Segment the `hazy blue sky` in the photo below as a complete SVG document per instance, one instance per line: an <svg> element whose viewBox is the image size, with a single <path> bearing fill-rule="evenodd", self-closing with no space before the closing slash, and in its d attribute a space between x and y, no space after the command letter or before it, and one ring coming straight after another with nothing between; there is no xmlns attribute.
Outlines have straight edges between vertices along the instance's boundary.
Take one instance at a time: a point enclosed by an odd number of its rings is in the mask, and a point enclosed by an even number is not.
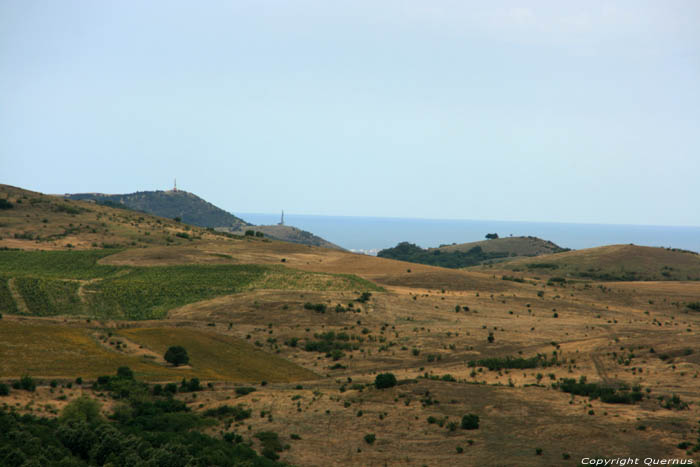
<svg viewBox="0 0 700 467"><path fill-rule="evenodd" d="M287 212L346 215L684 225L700 225L700 1L577 1L351 0L130 1L2 0L0 4L0 182L49 193L97 191L115 193L170 188L176 176L179 186L233 212Z"/></svg>

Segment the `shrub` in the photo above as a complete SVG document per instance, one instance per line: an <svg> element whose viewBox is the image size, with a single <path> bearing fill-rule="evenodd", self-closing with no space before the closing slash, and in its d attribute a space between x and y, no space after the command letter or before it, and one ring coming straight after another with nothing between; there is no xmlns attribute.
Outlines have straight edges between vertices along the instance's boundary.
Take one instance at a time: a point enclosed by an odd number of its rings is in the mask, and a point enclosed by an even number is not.
<svg viewBox="0 0 700 467"><path fill-rule="evenodd" d="M375 388L380 389L389 388L395 386L397 383L396 377L391 373L383 373L377 375L375 379Z"/></svg>
<svg viewBox="0 0 700 467"><path fill-rule="evenodd" d="M13 208L13 204L6 199L2 198L4 199L0 199L0 210L6 210L11 209Z"/></svg>
<svg viewBox="0 0 700 467"><path fill-rule="evenodd" d="M623 386L618 389L596 383L588 383L583 375L578 381L572 378L563 378L557 383L553 383L553 387L559 389L564 392L587 397L594 399L599 398L602 402L609 403L633 404L644 398L640 387L635 387L630 390L627 386Z"/></svg>
<svg viewBox="0 0 700 467"><path fill-rule="evenodd" d="M372 294L369 292L363 292L360 297L357 298L356 301L361 303L365 303L369 301Z"/></svg>
<svg viewBox="0 0 700 467"><path fill-rule="evenodd" d="M694 311L700 311L700 302L691 302L693 303L689 303L685 306L690 309Z"/></svg>
<svg viewBox="0 0 700 467"><path fill-rule="evenodd" d="M0 396L5 396L9 395L10 391L10 389L8 385L4 383L0 383Z"/></svg>
<svg viewBox="0 0 700 467"><path fill-rule="evenodd" d="M64 407L59 418L62 423L86 423L91 424L101 420L100 409L100 403L86 396L82 396L72 401Z"/></svg>
<svg viewBox="0 0 700 467"><path fill-rule="evenodd" d="M13 384L13 388L18 389L26 390L27 391L34 392L36 388L36 383L32 377L25 375L18 381Z"/></svg>
<svg viewBox="0 0 700 467"><path fill-rule="evenodd" d="M181 346L170 346L164 355L164 359L175 366L178 366L186 364L189 362L189 357L185 348Z"/></svg>
<svg viewBox="0 0 700 467"><path fill-rule="evenodd" d="M376 441L376 437L375 434L371 433L372 434L366 434L364 437L364 439L366 443L371 445Z"/></svg>
<svg viewBox="0 0 700 467"><path fill-rule="evenodd" d="M223 405L216 408L206 410L204 413L205 416L210 417L224 418L225 417L233 417L236 421L240 421L246 419L250 417L253 409L247 409L242 405L238 404L240 405L234 406Z"/></svg>
<svg viewBox="0 0 700 467"><path fill-rule="evenodd" d="M122 366L117 369L117 377L123 379L134 379L134 375L132 370L128 367L126 366Z"/></svg>
<svg viewBox="0 0 700 467"><path fill-rule="evenodd" d="M462 417L461 424L461 429L471 430L479 428L479 417L474 414L467 414Z"/></svg>
<svg viewBox="0 0 700 467"><path fill-rule="evenodd" d="M190 392L199 391L203 389L198 378L194 377L188 382L184 377L180 386L180 392Z"/></svg>
<svg viewBox="0 0 700 467"><path fill-rule="evenodd" d="M257 390L253 387L237 387L235 390L236 394L239 395L246 395Z"/></svg>

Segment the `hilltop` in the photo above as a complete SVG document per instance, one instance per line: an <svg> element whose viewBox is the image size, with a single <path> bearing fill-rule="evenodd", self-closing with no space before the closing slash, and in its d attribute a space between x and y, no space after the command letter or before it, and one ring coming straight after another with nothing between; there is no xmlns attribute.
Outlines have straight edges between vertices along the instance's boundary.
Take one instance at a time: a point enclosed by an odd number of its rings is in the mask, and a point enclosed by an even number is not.
<svg viewBox="0 0 700 467"><path fill-rule="evenodd" d="M110 194L92 193L70 194L66 197L73 200L92 201L96 203L113 207L122 207L172 219L178 217L183 223L204 227L224 227L236 229L250 225L243 220L191 193L180 190L171 190L167 191L145 191L128 194Z"/></svg>
<svg viewBox="0 0 700 467"><path fill-rule="evenodd" d="M519 236L515 237L506 237L480 241L459 244L443 245L438 248L441 252L450 252L459 251L466 252L478 246L483 252L488 253L504 254L510 257L516 257L525 256L529 257L568 251L568 249L561 247L550 241L541 239L533 236Z"/></svg>
<svg viewBox="0 0 700 467"><path fill-rule="evenodd" d="M631 245L611 245L607 246L571 251L531 258L523 258L501 263L497 267L515 272L528 271L557 276L607 281L671 281L700 280L700 255L694 252L677 249Z"/></svg>
<svg viewBox="0 0 700 467"><path fill-rule="evenodd" d="M509 237L462 244L443 245L438 248L424 249L416 245L405 242L400 243L395 247L382 250L376 256L411 262L451 268L460 268L474 266L480 264L501 261L513 257L542 255L556 252L567 251L551 242L534 237Z"/></svg>
<svg viewBox="0 0 700 467"><path fill-rule="evenodd" d="M236 231L226 230L240 235L244 234L246 230L252 230L256 232L260 232L267 237L278 240L287 242L333 249L345 250L343 248L309 232L292 226L284 225L260 225L243 228Z"/></svg>
<svg viewBox="0 0 700 467"><path fill-rule="evenodd" d="M335 249L343 248L311 233L294 227L277 225L261 226L254 226L247 222L193 194L182 190L170 190L168 191L146 191L127 194L115 194L111 195L98 193L68 194L67 198L73 200L88 201L99 205L132 210L170 219L179 218L183 223L202 227L213 228L221 232L228 232L243 236L246 230L261 232L266 236L276 240Z"/></svg>

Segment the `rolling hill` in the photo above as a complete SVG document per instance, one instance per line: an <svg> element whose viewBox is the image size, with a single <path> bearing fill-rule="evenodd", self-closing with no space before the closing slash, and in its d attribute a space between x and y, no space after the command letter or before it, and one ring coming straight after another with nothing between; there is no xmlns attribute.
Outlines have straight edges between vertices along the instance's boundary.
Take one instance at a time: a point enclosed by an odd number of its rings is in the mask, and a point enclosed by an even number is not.
<svg viewBox="0 0 700 467"><path fill-rule="evenodd" d="M700 255L694 252L676 249L630 245L611 245L606 246L541 256L534 258L523 258L501 263L498 267L513 271L536 271L540 274L547 274L564 277L570 277L603 281L639 281L700 280Z"/></svg>
<svg viewBox="0 0 700 467"><path fill-rule="evenodd" d="M528 257L503 255L537 253L527 249L486 251L490 244L470 246L467 251L416 250L435 257L500 256L503 261L468 269L450 269L256 237L226 234L142 213L0 186L0 421L11 428L0 432L0 440L15 450L0 450L0 465L20 465L16 447L38 446L37 436L61 449L64 465L86 465L64 422L71 408L93 400L103 419L95 431L112 433L104 439L117 446L114 429L124 429L134 447L139 439L160 440L178 429L209 458L201 465L223 465L244 448L261 452L269 462L251 460L248 465L271 465L276 458L288 465L578 465L581 458L597 456L698 459L700 344L700 281L690 281L698 270L698 256L689 252L622 245ZM165 351L173 346L183 346L190 358L186 366L167 363ZM666 282L598 282L604 278L629 277L641 279L662 277ZM394 387L379 386L378 375L395 376ZM43 428L17 435L17 422ZM215 456L216 441L234 451ZM550 281L555 275L578 280ZM27 450L26 459L40 458Z"/></svg>

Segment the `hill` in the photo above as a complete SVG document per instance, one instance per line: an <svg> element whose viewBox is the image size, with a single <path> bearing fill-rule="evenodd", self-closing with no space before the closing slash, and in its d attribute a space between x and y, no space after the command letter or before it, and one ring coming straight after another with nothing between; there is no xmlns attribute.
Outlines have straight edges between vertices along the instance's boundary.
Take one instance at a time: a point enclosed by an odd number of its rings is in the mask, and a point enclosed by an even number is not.
<svg viewBox="0 0 700 467"><path fill-rule="evenodd" d="M343 248L326 240L307 231L302 230L292 226L284 225L261 225L242 228L232 233L240 234L244 234L246 230L252 230L256 232L260 232L270 238L282 241L306 245L315 246L332 249L344 250Z"/></svg>
<svg viewBox="0 0 700 467"><path fill-rule="evenodd" d="M66 195L73 200L92 201L96 203L113 207L122 207L155 215L168 218L180 218L183 223L204 227L227 227L236 229L249 225L247 222L227 212L191 193L181 190L171 191L146 191L127 194L115 194L87 193Z"/></svg>
<svg viewBox="0 0 700 467"><path fill-rule="evenodd" d="M462 244L444 245L438 248L424 249L416 245L405 242L400 243L395 247L380 251L376 256L411 262L450 268L461 268L499 261L512 257L541 255L556 252L567 251L553 243L534 237L509 237Z"/></svg>
<svg viewBox="0 0 700 467"><path fill-rule="evenodd" d="M507 237L460 244L444 245L437 248L443 252L448 252L461 251L466 252L478 246L484 253L503 253L510 257L528 256L529 257L568 251L568 249L563 248L550 241L541 239L533 236L521 236L517 237Z"/></svg>
<svg viewBox="0 0 700 467"><path fill-rule="evenodd" d="M691 282L698 256L688 252L623 245L502 261L473 270L441 268L250 236L233 236L142 213L1 186L0 193L0 288L0 425L1 465L47 465L49 453L62 465L151 465L274 465L269 461L236 462L235 454L258 452L289 465L574 465L591 456L699 460L700 360L700 281ZM585 274L619 272L621 268L682 281L596 283ZM71 425L71 411L88 399L98 404L100 426ZM466 251L417 250L438 257L503 255L477 245ZM172 346L183 346L190 358L185 366L167 364L163 353ZM388 372L396 378L394 387L375 384ZM570 272L578 280L547 280ZM179 457L165 457L168 445Z"/></svg>
<svg viewBox="0 0 700 467"><path fill-rule="evenodd" d="M540 274L547 274L564 277L570 277L603 281L643 281L700 280L700 255L694 252L676 249L630 245L612 245L542 256L535 258L526 258L518 259L499 265L500 268L515 271L536 271Z"/></svg>
<svg viewBox="0 0 700 467"><path fill-rule="evenodd" d="M0 247L36 250L143 247L147 246L189 244L194 241L223 237L223 234L184 224L176 221L126 209L119 209L87 201L76 201L57 196L47 195L7 185L0 185Z"/></svg>

